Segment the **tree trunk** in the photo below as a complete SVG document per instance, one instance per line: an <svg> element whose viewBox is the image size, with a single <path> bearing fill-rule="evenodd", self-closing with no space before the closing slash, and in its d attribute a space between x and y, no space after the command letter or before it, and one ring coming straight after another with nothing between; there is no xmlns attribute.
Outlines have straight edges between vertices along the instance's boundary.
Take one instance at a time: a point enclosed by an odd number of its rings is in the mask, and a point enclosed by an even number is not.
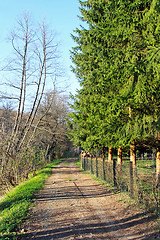
<svg viewBox="0 0 160 240"><path fill-rule="evenodd" d="M158 148L157 151L156 164L156 176L157 184L159 184L160 182L160 148Z"/></svg>
<svg viewBox="0 0 160 240"><path fill-rule="evenodd" d="M133 164L133 168L136 168L136 152L135 141L132 141L130 148L130 160Z"/></svg>
<svg viewBox="0 0 160 240"><path fill-rule="evenodd" d="M108 161L111 162L112 162L112 147L109 147L108 152Z"/></svg>
<svg viewBox="0 0 160 240"><path fill-rule="evenodd" d="M118 164L122 165L122 149L121 145L118 149L117 162Z"/></svg>

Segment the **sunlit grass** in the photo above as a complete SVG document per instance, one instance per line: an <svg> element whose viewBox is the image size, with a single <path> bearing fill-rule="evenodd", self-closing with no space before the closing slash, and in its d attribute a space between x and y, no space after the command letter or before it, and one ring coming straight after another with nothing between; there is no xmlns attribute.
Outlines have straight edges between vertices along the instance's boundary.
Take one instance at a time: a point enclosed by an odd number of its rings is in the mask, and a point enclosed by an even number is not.
<svg viewBox="0 0 160 240"><path fill-rule="evenodd" d="M81 163L79 160L76 162L75 163L76 166L81 167Z"/></svg>
<svg viewBox="0 0 160 240"><path fill-rule="evenodd" d="M27 218L29 214L29 210L32 205L32 201L34 198L36 193L38 193L44 186L46 179L50 176L52 169L53 168L64 159L60 159L50 163L46 166L40 170L36 171L36 176L33 177L29 180L21 184L10 191L4 198L0 203L0 239L14 239L14 232L17 227L20 226L23 221ZM12 233L13 234L12 238L8 237L7 236Z"/></svg>

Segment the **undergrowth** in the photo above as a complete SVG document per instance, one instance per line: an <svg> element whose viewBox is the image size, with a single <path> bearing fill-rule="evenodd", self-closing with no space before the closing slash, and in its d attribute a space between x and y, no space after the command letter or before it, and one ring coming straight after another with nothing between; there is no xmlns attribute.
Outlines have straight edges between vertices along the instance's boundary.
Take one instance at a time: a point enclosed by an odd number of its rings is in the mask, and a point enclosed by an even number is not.
<svg viewBox="0 0 160 240"><path fill-rule="evenodd" d="M16 239L16 233L14 233L14 232L18 226L19 227L23 221L27 218L29 214L29 210L32 205L32 202L35 196L35 194L39 192L44 186L46 179L50 176L52 169L53 168L64 159L59 159L61 160L57 160L50 163L46 166L36 172L36 176L33 177L29 180L21 184L10 191L4 198L0 203L0 239Z"/></svg>

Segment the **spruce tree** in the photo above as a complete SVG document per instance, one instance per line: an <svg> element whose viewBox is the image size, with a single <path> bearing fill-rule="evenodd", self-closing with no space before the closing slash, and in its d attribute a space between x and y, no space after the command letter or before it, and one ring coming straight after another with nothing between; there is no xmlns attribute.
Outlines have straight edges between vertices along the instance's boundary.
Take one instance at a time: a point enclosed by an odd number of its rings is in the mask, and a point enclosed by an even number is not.
<svg viewBox="0 0 160 240"><path fill-rule="evenodd" d="M82 139L81 144L86 148L108 147L129 146L133 140L138 143L153 139L157 142L156 133L159 129L159 58L160 54L159 45L159 28L160 24L159 13L160 9L158 0L146 0L142 1L138 0L133 1L129 0L110 1L100 0L89 0L84 2L80 1L81 7L82 19L89 27L76 29L73 38L77 45L72 51L72 60L74 64L73 70L81 83L81 90L76 93L72 124L75 128L77 139Z"/></svg>

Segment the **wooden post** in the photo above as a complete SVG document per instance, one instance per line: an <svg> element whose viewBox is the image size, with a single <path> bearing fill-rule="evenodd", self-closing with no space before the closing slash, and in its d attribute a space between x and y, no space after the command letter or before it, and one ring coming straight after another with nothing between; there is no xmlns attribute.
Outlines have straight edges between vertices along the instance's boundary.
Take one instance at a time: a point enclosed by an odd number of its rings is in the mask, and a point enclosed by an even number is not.
<svg viewBox="0 0 160 240"><path fill-rule="evenodd" d="M160 183L160 147L158 148L157 149L156 163L156 180L158 186Z"/></svg>
<svg viewBox="0 0 160 240"><path fill-rule="evenodd" d="M136 150L135 141L132 141L130 148L130 196L133 197L134 193L134 180L135 180L137 175L136 162Z"/></svg>
<svg viewBox="0 0 160 240"><path fill-rule="evenodd" d="M105 151L103 146L102 151L102 159L105 159Z"/></svg>
<svg viewBox="0 0 160 240"><path fill-rule="evenodd" d="M81 168L84 169L83 162L83 153L82 151L80 155L81 161Z"/></svg>
<svg viewBox="0 0 160 240"><path fill-rule="evenodd" d="M130 172L129 170L130 174L130 184L129 182L130 186L129 189L130 187L130 197L133 197L134 187L133 186L134 182L133 173L133 163L134 162L130 161L130 166L129 164Z"/></svg>
<svg viewBox="0 0 160 240"><path fill-rule="evenodd" d="M88 157L86 155L86 171L90 170L89 169L88 158Z"/></svg>
<svg viewBox="0 0 160 240"><path fill-rule="evenodd" d="M83 168L86 172L86 161L84 160L86 160L84 156L83 157Z"/></svg>
<svg viewBox="0 0 160 240"><path fill-rule="evenodd" d="M108 152L108 161L111 162L112 162L112 147L109 147Z"/></svg>
<svg viewBox="0 0 160 240"><path fill-rule="evenodd" d="M105 171L105 154L104 147L102 148L102 152L103 166L103 180L106 180Z"/></svg>
<svg viewBox="0 0 160 240"><path fill-rule="evenodd" d="M113 168L113 164L112 157L113 159L112 154L112 147L109 147L108 150L108 169L109 173L108 171L110 178L110 180L113 184L114 180L114 175Z"/></svg>
<svg viewBox="0 0 160 240"><path fill-rule="evenodd" d="M90 155L91 165L91 174L93 174L93 162L92 155Z"/></svg>
<svg viewBox="0 0 160 240"><path fill-rule="evenodd" d="M117 186L116 175L116 159L113 159L113 180L114 186Z"/></svg>
<svg viewBox="0 0 160 240"><path fill-rule="evenodd" d="M117 156L117 173L119 184L121 185L120 181L122 178L122 148L123 147L119 146Z"/></svg>
<svg viewBox="0 0 160 240"><path fill-rule="evenodd" d="M97 153L96 156L96 177L98 177L98 164Z"/></svg>
<svg viewBox="0 0 160 240"><path fill-rule="evenodd" d="M119 146L118 151L117 160L117 164L123 165L122 164L122 148L123 147Z"/></svg>

